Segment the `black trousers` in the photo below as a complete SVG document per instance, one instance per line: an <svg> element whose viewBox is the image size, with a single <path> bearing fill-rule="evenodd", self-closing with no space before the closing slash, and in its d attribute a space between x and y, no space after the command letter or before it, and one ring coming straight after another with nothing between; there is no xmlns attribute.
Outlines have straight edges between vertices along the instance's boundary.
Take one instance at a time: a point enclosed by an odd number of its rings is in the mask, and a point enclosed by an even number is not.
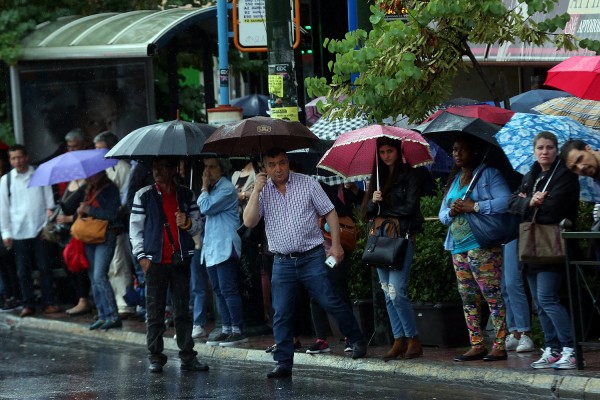
<svg viewBox="0 0 600 400"><path fill-rule="evenodd" d="M190 259L186 259L185 263L179 265L165 264L156 264L152 263L146 273L147 342L150 362L158 362L164 365L167 360L167 356L163 354L164 347L163 336L166 330L165 321L166 296L169 288L171 295L177 344L179 348L179 357L182 363L187 364L195 360L197 352L193 350L194 342L191 336L192 332L192 317L189 311L190 287Z"/></svg>

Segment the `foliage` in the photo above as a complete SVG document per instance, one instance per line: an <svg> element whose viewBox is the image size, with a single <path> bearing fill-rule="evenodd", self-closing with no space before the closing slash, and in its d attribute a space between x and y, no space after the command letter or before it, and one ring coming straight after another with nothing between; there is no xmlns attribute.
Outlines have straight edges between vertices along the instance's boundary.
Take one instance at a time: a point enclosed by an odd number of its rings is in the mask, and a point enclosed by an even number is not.
<svg viewBox="0 0 600 400"><path fill-rule="evenodd" d="M438 189L436 195L421 198L421 212L427 219L422 232L416 236L416 248L409 281L408 292L409 296L413 302L425 303L438 302L461 302L458 293L456 279L452 264L450 253L444 249L443 245L447 230L437 219L443 196L443 189L438 178Z"/></svg>
<svg viewBox="0 0 600 400"><path fill-rule="evenodd" d="M515 8L508 9L501 0L428 0L407 0L402 3L409 9L406 23L401 20L385 21L383 12L379 6L371 6L371 17L372 31L359 30L347 34L340 40L326 39L322 45L335 55L335 61L329 63L328 67L333 74L330 83L323 77L306 78L306 86L310 97L328 96L328 102L318 105L320 111L335 118L343 115L352 116L362 112L379 122L388 116L406 115L412 123L423 119L450 95L453 82L458 72L470 68L469 60L482 78L495 101L500 100L471 51L470 44L482 44L518 42L540 45L551 42L557 49L574 50L580 46L598 52L600 48L600 42L591 40L579 40L572 35L554 33L559 29L563 29L571 17L566 13L537 23L531 18L533 14L544 15L553 10L559 0L519 0ZM399 0L380 0L379 3L398 6ZM355 81L351 81L352 74L360 74Z"/></svg>

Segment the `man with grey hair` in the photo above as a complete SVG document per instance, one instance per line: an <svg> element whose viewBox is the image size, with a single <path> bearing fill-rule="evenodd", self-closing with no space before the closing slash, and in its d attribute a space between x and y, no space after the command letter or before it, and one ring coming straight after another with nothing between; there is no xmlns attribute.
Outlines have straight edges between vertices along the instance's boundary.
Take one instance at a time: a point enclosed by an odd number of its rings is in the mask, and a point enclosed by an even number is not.
<svg viewBox="0 0 600 400"><path fill-rule="evenodd" d="M91 147L90 143L86 143L85 135L83 131L79 128L75 128L70 131L66 134L64 138L66 145L67 151L74 151L87 149Z"/></svg>
<svg viewBox="0 0 600 400"><path fill-rule="evenodd" d="M125 319L135 314L135 307L128 306L123 297L127 292L127 287L133 284L131 258L128 256L129 252L129 247L128 243L129 239L127 232L122 232L117 237L117 241L114 255L109 268L109 280L114 290L120 318ZM124 204L124 197L129 181L129 177L131 169L131 165L125 160L120 160L115 166L106 169L107 177L118 186L121 197L121 203ZM102 148L110 149L116 145L118 141L118 137L112 132L106 131L95 136L93 140L94 144L97 149Z"/></svg>

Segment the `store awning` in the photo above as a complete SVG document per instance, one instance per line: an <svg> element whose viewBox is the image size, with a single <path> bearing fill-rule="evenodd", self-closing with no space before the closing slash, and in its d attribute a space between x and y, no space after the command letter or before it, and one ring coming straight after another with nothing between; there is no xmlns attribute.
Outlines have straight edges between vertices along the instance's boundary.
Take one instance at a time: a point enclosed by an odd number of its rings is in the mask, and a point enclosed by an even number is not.
<svg viewBox="0 0 600 400"><path fill-rule="evenodd" d="M177 8L159 11L146 10L121 13L105 13L88 16L70 16L61 18L55 21L40 24L37 29L23 40L20 61L74 59L142 57L152 56L175 36L192 28L196 28L216 36L217 28L216 5L200 8Z"/></svg>

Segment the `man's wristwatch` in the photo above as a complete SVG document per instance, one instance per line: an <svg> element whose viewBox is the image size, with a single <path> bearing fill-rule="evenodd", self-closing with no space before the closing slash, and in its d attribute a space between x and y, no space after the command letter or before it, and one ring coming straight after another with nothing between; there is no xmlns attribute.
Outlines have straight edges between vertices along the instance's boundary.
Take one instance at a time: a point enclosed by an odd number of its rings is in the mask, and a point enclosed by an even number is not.
<svg viewBox="0 0 600 400"><path fill-rule="evenodd" d="M480 207L478 202L475 202L474 205L473 209L474 211L475 212L479 213L480 211Z"/></svg>

